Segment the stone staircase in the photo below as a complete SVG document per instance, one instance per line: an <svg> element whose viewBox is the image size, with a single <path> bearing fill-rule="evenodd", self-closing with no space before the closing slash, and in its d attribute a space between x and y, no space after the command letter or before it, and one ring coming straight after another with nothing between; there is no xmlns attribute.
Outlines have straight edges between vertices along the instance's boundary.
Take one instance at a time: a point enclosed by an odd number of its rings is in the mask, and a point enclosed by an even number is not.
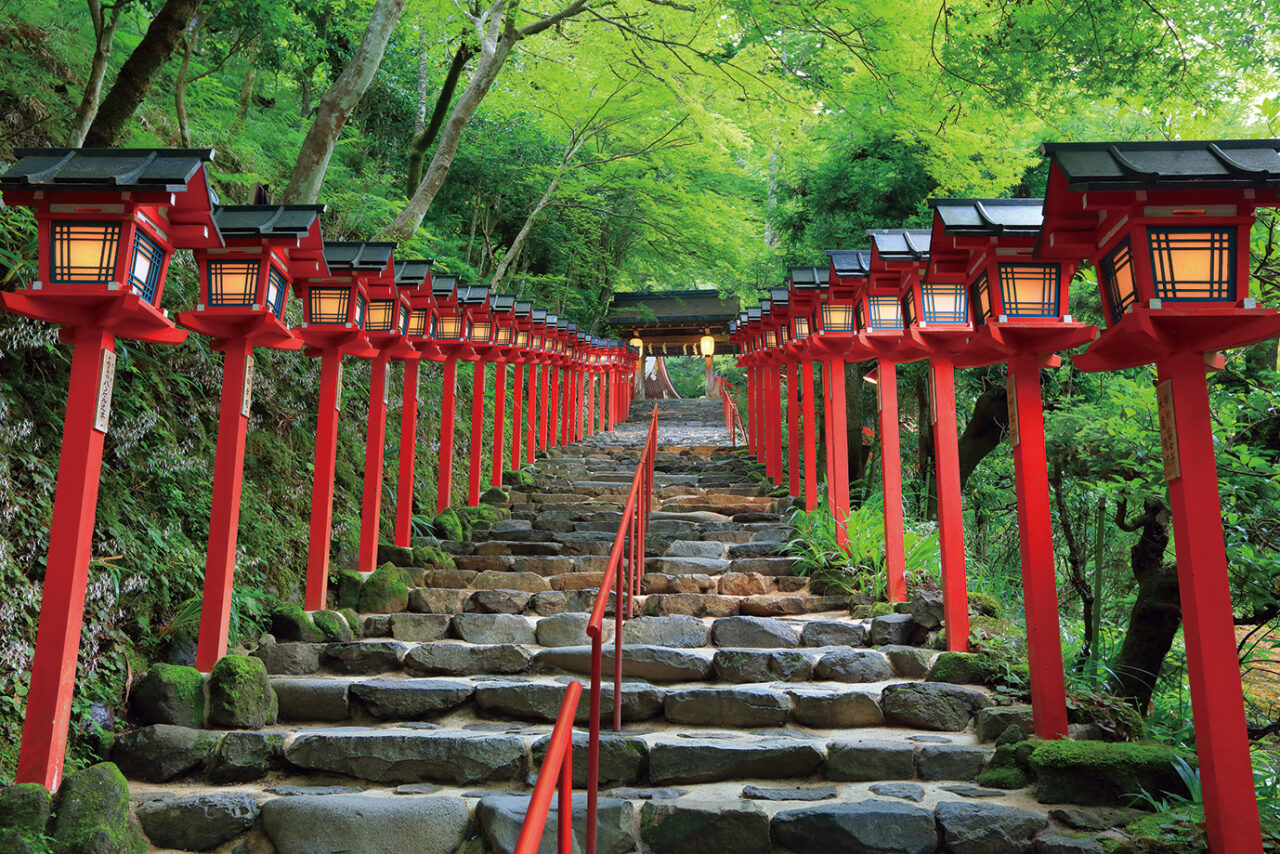
<svg viewBox="0 0 1280 854"><path fill-rule="evenodd" d="M1057 836L1027 791L984 790L972 783L991 758L989 743L1011 723L1028 725L1025 709L1001 706L984 687L926 681L935 652L925 646L939 625L934 601L872 618L851 617L848 597L816 595L783 554L785 499L771 498L744 455L727 448L719 401L662 401L653 511L638 617L623 623L623 732L602 735L600 852L890 852L976 854L1102 850ZM585 630L653 403L640 401L626 424L538 461L532 485L512 487L500 520L476 526L472 542L444 542L454 569L413 569L408 611L362 614L357 639L324 644L266 639L254 653L265 663L278 703L278 723L255 731L221 731L154 724L122 737L113 756L129 778L138 816L157 850L214 850L244 854L511 852L566 683L590 672L590 649ZM575 782L586 783L586 729L575 735ZM585 831L585 798L574 797L579 847ZM552 852L554 812L542 850ZM605 672L611 674L613 646L606 645Z"/></svg>

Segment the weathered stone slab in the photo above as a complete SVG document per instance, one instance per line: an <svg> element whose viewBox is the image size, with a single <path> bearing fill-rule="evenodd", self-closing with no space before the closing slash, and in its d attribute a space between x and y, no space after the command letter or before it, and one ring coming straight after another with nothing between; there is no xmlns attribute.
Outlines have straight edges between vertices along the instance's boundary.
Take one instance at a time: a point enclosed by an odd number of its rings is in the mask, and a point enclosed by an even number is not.
<svg viewBox="0 0 1280 854"><path fill-rule="evenodd" d="M428 731L353 729L305 731L285 747L285 760L302 769L338 773L378 783L438 782L467 785L486 782L521 780L525 770L525 744L519 737L510 735L485 735L457 730L438 730Z"/></svg>

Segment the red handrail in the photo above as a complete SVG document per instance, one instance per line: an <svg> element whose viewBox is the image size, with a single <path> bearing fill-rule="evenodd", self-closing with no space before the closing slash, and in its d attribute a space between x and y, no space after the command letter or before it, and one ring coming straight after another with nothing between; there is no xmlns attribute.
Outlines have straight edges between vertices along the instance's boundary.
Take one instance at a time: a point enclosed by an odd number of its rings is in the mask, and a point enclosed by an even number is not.
<svg viewBox="0 0 1280 854"><path fill-rule="evenodd" d="M746 429L736 404L729 390L737 391L736 387L729 383L721 377L716 377L716 381L720 386L720 394L724 407L726 424L726 428L730 434L731 446L736 447L736 436L735 425L741 426L743 435L746 436Z"/></svg>
<svg viewBox="0 0 1280 854"><path fill-rule="evenodd" d="M595 854L598 827L599 747L602 693L603 623L611 588L615 591L613 728L621 730L622 666L622 625L624 617L634 616L635 598L639 595L645 554L645 540L651 507L657 444L658 407L654 404L645 444L631 484L605 572L586 630L592 644L588 758L586 854ZM573 840L567 831L572 777L572 730L582 683L570 683L560 710L514 854L533 854L537 851L549 812L552 788L556 779L560 780L559 854L570 854Z"/></svg>

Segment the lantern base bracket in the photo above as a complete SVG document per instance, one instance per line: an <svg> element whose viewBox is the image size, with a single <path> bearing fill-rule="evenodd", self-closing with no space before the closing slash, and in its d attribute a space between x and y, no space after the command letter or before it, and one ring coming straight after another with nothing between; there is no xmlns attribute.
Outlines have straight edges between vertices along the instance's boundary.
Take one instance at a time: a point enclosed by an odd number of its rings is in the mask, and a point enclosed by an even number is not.
<svg viewBox="0 0 1280 854"><path fill-rule="evenodd" d="M1280 335L1280 315L1272 308L1242 308L1235 305L1209 305L1200 304L1176 304L1157 310L1134 306L1117 324L1103 332L1086 352L1074 357L1075 365L1083 372L1113 371L1152 363L1181 352L1206 352L1248 345Z"/></svg>

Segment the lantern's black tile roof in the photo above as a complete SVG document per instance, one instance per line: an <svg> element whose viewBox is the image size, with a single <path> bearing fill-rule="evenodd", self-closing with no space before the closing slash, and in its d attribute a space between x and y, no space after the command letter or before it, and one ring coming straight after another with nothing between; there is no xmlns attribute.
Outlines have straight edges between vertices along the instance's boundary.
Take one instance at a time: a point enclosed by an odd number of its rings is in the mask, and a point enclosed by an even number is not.
<svg viewBox="0 0 1280 854"><path fill-rule="evenodd" d="M491 300L491 307L494 312L500 312L504 313L513 311L515 306L515 301L514 297L507 295L494 295Z"/></svg>
<svg viewBox="0 0 1280 854"><path fill-rule="evenodd" d="M728 328L731 335L736 333L738 329L739 322L736 320L734 320L729 322Z"/></svg>
<svg viewBox="0 0 1280 854"><path fill-rule="evenodd" d="M545 314L544 322L550 327L555 327L558 323L559 319L557 315L549 313Z"/></svg>
<svg viewBox="0 0 1280 854"><path fill-rule="evenodd" d="M1069 188L1074 191L1143 189L1280 187L1280 139L1251 140L1103 142L1085 143L1043 143L1041 153L1051 158L1067 179Z"/></svg>
<svg viewBox="0 0 1280 854"><path fill-rule="evenodd" d="M928 204L934 209L946 232L952 234L1034 236L1039 235L1043 222L1043 199L967 199L936 198L928 200Z"/></svg>
<svg viewBox="0 0 1280 854"><path fill-rule="evenodd" d="M425 259L397 260L394 266L397 284L409 287L417 287L424 283L429 273L433 262Z"/></svg>
<svg viewBox="0 0 1280 854"><path fill-rule="evenodd" d="M562 331L567 331L569 324L568 318L558 318L557 316L556 325L557 330ZM550 323L550 317L549 320Z"/></svg>
<svg viewBox="0 0 1280 854"><path fill-rule="evenodd" d="M213 211L213 220L219 232L226 237L296 238L307 234L326 207L322 205L292 205L288 206L218 206Z"/></svg>
<svg viewBox="0 0 1280 854"><path fill-rule="evenodd" d="M458 291L458 300L459 304L472 306L482 306L488 301L490 289L488 285L469 285L471 286L460 287Z"/></svg>
<svg viewBox="0 0 1280 854"><path fill-rule="evenodd" d="M927 261L929 257L929 249L931 241L931 231L927 229L899 229L869 229L867 233L872 240L876 251L882 260L891 261Z"/></svg>
<svg viewBox="0 0 1280 854"><path fill-rule="evenodd" d="M533 309L533 305L532 301L526 300L515 300L513 309L516 316L522 318L531 316Z"/></svg>
<svg viewBox="0 0 1280 854"><path fill-rule="evenodd" d="M330 268L376 271L381 270L387 265L397 244L390 242L347 242L325 241L324 246L324 254L326 262Z"/></svg>
<svg viewBox="0 0 1280 854"><path fill-rule="evenodd" d="M432 292L434 298L447 300L453 295L458 283L458 277L449 275L434 275L432 281L433 281Z"/></svg>
<svg viewBox="0 0 1280 854"><path fill-rule="evenodd" d="M547 312L543 309L533 308L530 315L533 322L540 323L545 323L547 318Z"/></svg>
<svg viewBox="0 0 1280 854"><path fill-rule="evenodd" d="M790 281L796 287L802 289L813 289L829 286L830 272L829 267L807 266L789 268Z"/></svg>
<svg viewBox="0 0 1280 854"><path fill-rule="evenodd" d="M788 306L790 293L789 288L785 287L776 287L767 289L768 296L773 305L780 308Z"/></svg>
<svg viewBox="0 0 1280 854"><path fill-rule="evenodd" d="M747 309L748 322L761 319L762 313L762 308L759 306L752 306Z"/></svg>
<svg viewBox="0 0 1280 854"><path fill-rule="evenodd" d="M112 189L121 191L178 192L185 190L190 180L204 164L213 160L213 150L207 149L18 149L14 152L19 159L0 179L0 187L7 189L88 190Z"/></svg>
<svg viewBox="0 0 1280 854"><path fill-rule="evenodd" d="M824 250L831 260L831 265L838 276L851 278L860 277L866 277L869 273L871 254L871 250Z"/></svg>

